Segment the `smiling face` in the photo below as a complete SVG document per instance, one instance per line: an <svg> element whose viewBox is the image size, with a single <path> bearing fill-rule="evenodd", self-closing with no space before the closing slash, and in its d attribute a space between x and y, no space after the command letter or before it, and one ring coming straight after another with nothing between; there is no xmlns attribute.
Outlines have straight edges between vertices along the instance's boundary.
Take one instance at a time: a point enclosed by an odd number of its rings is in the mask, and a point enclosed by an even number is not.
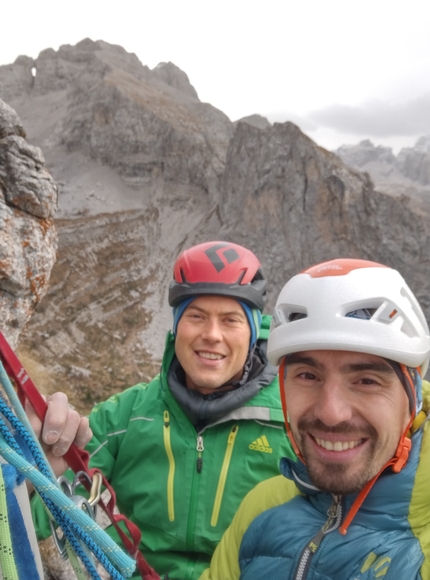
<svg viewBox="0 0 430 580"><path fill-rule="evenodd" d="M190 389L206 394L222 389L228 390L232 382L240 380L249 350L251 331L244 311L238 302L231 298L216 296L201 296L192 301L183 314L179 321L177 328L175 346L176 355L186 375L186 386Z"/></svg>
<svg viewBox="0 0 430 580"><path fill-rule="evenodd" d="M285 382L285 393L291 430L305 461L312 481L321 490L336 494L354 493L362 489L367 482L374 477L395 454L398 444L410 418L407 395L398 377L387 361L377 356L345 351L306 351L291 355L288 359Z"/></svg>

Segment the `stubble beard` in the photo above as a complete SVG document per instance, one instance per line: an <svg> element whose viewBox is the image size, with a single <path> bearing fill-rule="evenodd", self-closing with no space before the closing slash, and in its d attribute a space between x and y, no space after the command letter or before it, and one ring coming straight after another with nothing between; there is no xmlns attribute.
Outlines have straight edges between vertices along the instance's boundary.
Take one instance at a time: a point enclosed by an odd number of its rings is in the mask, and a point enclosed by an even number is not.
<svg viewBox="0 0 430 580"><path fill-rule="evenodd" d="M356 430L347 423L342 423L333 427L329 428L319 420L309 421L301 419L298 425L299 436L294 434L304 458L308 472L313 484L321 491L335 495L342 495L358 493L377 472L372 461L376 444L377 435L375 430L370 426L366 426L365 432L360 428L360 438L364 435L369 439L370 445L366 453L358 463L350 462L344 464L336 462L323 462L315 457L315 451L310 449L307 432L316 429L320 432L344 434L348 433L352 434L352 439L356 438Z"/></svg>

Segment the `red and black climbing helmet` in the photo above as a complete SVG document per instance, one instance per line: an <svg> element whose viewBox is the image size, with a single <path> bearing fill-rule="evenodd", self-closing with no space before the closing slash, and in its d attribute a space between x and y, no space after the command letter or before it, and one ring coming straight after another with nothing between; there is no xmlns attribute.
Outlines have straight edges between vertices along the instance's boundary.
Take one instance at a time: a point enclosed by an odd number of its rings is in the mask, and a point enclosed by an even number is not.
<svg viewBox="0 0 430 580"><path fill-rule="evenodd" d="M259 260L251 251L237 244L218 241L213 241L197 245L184 251L178 258L174 266L174 278L169 287L169 303L173 308L186 299L204 295L218 295L232 298L243 301L251 307L263 310L266 300L266 280Z"/></svg>

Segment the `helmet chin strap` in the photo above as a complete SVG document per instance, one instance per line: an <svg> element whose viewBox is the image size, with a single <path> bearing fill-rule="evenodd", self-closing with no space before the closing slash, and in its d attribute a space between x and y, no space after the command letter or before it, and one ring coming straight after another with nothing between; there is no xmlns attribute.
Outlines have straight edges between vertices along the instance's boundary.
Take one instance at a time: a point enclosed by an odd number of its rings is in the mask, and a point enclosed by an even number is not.
<svg viewBox="0 0 430 580"><path fill-rule="evenodd" d="M286 355L282 360L279 369L279 373L280 395L281 401L284 417L285 424L288 436L295 452L298 457L305 463L305 461L294 437L289 422L285 391L285 374L286 362L288 357Z"/></svg>
<svg viewBox="0 0 430 580"><path fill-rule="evenodd" d="M372 479L368 481L358 495L341 526L340 525L339 531L342 535L346 535L349 526L374 484L384 470L391 466L393 473L399 473L407 463L412 445L411 439L408 435L415 418L415 400L414 401L413 409L408 423L401 437L393 458L388 461ZM289 421L285 391L285 372L287 356L282 359L279 371L280 395L284 415L285 423L289 439L298 457L306 464L303 456L292 433ZM400 363L401 370L410 386L414 399L416 398L415 386L406 366Z"/></svg>
<svg viewBox="0 0 430 580"><path fill-rule="evenodd" d="M414 384L406 366L400 363L401 370L406 380L409 384L413 397L413 409L407 426L400 440L393 459L392 469L394 473L399 473L403 468L407 462L412 445L411 439L407 436L415 417L416 401L416 392Z"/></svg>

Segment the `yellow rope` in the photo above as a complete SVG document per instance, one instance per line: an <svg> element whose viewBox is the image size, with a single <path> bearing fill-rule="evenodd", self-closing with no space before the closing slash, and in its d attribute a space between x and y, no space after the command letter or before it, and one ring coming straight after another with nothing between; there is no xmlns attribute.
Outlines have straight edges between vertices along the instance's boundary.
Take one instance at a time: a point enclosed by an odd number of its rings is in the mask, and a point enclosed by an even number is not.
<svg viewBox="0 0 430 580"><path fill-rule="evenodd" d="M6 492L1 465L0 466L0 563L4 580L19 580L18 574L14 558L9 523L6 498Z"/></svg>

